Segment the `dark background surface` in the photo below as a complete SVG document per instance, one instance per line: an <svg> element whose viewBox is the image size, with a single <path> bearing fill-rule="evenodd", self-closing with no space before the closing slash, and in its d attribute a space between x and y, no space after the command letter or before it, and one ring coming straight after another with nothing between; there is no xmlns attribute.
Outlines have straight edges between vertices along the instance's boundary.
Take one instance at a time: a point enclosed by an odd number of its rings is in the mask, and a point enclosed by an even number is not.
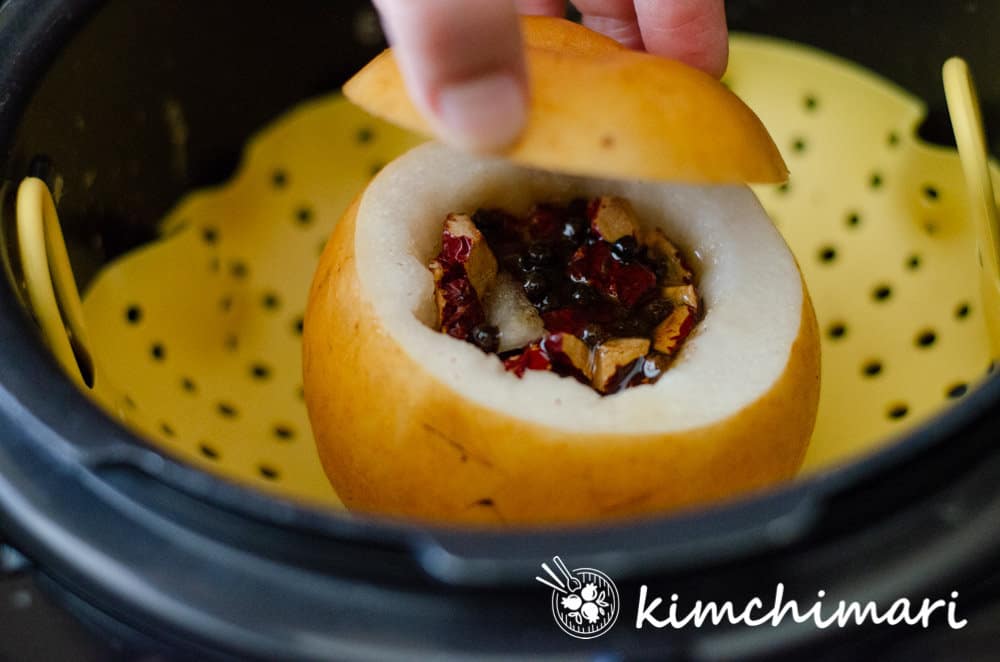
<svg viewBox="0 0 1000 662"><path fill-rule="evenodd" d="M41 590L31 567L24 557L0 541L0 662L21 662L59 660L86 662L114 659L120 653L112 642L103 642L89 632L66 612L54 604Z"/></svg>
<svg viewBox="0 0 1000 662"><path fill-rule="evenodd" d="M4 579L0 577L0 662L38 662L54 661L94 662L121 658L120 652L111 644L102 642L66 613L55 605L40 591L32 577L26 573Z"/></svg>

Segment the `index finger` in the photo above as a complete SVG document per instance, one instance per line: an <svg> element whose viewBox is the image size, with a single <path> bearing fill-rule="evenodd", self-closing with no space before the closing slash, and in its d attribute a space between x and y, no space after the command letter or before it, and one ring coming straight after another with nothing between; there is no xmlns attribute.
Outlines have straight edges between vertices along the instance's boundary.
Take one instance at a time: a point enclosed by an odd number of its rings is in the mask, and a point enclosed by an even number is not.
<svg viewBox="0 0 1000 662"><path fill-rule="evenodd" d="M520 14L547 16L564 17L566 10L566 0L517 0L517 9Z"/></svg>
<svg viewBox="0 0 1000 662"><path fill-rule="evenodd" d="M719 77L725 72L728 59L728 32L725 13L724 0L635 0L635 9L645 48L651 53L679 60Z"/></svg>

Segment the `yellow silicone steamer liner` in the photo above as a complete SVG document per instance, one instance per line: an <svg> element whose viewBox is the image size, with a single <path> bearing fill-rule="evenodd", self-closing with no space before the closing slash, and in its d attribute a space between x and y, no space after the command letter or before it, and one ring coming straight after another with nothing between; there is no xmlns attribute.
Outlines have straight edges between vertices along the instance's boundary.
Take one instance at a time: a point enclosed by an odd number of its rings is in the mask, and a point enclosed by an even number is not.
<svg viewBox="0 0 1000 662"><path fill-rule="evenodd" d="M18 225L30 305L57 358L94 401L167 452L222 477L300 501L341 508L318 463L302 398L300 330L308 287L324 241L348 204L378 169L421 139L370 117L336 95L301 105L250 141L240 173L220 188L191 193L162 223L163 238L104 267L77 308L54 206L40 181L27 181L19 196ZM735 35L727 83L760 115L785 156L793 176L785 186L757 188L757 193L796 254L813 298L823 336L823 379L819 418L802 473L808 474L875 449L947 407L984 377L994 357L986 312L1000 318L993 207L981 199L989 172L976 137L975 113L956 113L969 133L963 148L971 178L966 180L957 152L920 142L915 132L926 111L921 102L888 82L838 58L794 44L748 35ZM955 70L949 96L959 108L972 107L960 99L964 72Z"/></svg>

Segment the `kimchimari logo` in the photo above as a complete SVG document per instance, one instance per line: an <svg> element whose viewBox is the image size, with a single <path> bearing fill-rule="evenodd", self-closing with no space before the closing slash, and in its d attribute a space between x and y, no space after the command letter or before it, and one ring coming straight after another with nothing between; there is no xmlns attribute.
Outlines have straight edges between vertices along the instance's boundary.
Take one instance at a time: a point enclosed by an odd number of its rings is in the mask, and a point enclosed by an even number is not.
<svg viewBox="0 0 1000 662"><path fill-rule="evenodd" d="M810 622L818 629L866 624L895 626L904 625L927 628L940 622L956 631L969 623L957 614L958 591L950 591L950 600L926 598L920 599L899 598L889 604L841 600L826 602L826 591L818 590L814 602L785 598L785 584L777 583L772 601L766 603L761 597L753 597L744 603L697 600L685 607L677 593L671 594L667 605L662 597L651 597L647 585L641 585L634 624L637 631L647 625L658 629L732 625L777 627L787 620L802 624ZM555 573L546 562L540 565L548 577L536 576L536 580L551 589L551 610L556 623L566 634L581 639L593 639L607 633L616 623L621 607L618 589L607 574L592 568L568 569L559 556L553 556L553 562L560 574Z"/></svg>
<svg viewBox="0 0 1000 662"><path fill-rule="evenodd" d="M536 580L552 589L551 598L551 609L557 625L567 634L579 639L594 639L608 632L616 622L620 609L620 600L617 588L609 576L598 570L590 568L577 568L571 571L565 565L559 556L553 556L553 562L561 574L561 578L544 562L541 566L550 579L536 576Z"/></svg>
<svg viewBox="0 0 1000 662"><path fill-rule="evenodd" d="M860 626L868 622L893 626L904 624L929 628L935 611L944 610L943 616L951 629L961 629L967 625L967 620L957 618L957 590L950 593L951 600L925 598L921 601L899 598L886 607L874 601L863 602L839 600L833 605L825 605L826 591L819 590L815 601L801 604L795 599L786 599L784 583L778 583L775 588L774 599L767 610L762 598L754 597L740 607L732 601L721 602L696 600L686 612L680 605L680 596L675 593L670 596L670 604L662 610L663 598L649 599L647 585L641 585L635 627L640 630L647 623L653 627L681 629L688 626L701 627L708 623L715 626L725 623L750 627L768 626L777 627L787 619L800 623L812 622L819 630L834 626L843 628L853 624Z"/></svg>

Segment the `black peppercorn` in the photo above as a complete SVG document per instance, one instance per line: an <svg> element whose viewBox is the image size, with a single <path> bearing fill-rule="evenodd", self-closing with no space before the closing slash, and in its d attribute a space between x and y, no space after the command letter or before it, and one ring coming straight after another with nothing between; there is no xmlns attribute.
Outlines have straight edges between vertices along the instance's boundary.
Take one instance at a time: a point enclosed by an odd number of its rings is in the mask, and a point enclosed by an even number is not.
<svg viewBox="0 0 1000 662"><path fill-rule="evenodd" d="M590 202L587 198L580 197L572 199L567 208L567 214L573 217L586 219Z"/></svg>
<svg viewBox="0 0 1000 662"><path fill-rule="evenodd" d="M614 322L610 328L616 337L635 337L641 335L641 322L637 319L633 317L627 317Z"/></svg>
<svg viewBox="0 0 1000 662"><path fill-rule="evenodd" d="M537 310L541 313L549 312L558 308L562 307L560 299L551 292L549 292L543 296L540 300L534 303Z"/></svg>
<svg viewBox="0 0 1000 662"><path fill-rule="evenodd" d="M665 260L650 257L646 263L659 281L664 279L668 275L669 267Z"/></svg>
<svg viewBox="0 0 1000 662"><path fill-rule="evenodd" d="M663 299L655 299L644 306L642 310L642 315L649 324L656 325L670 315L673 310L673 305L670 301Z"/></svg>
<svg viewBox="0 0 1000 662"><path fill-rule="evenodd" d="M532 264L538 266L544 266L550 264L553 259L553 253L551 247L545 243L535 242L530 245L527 250L527 260Z"/></svg>
<svg viewBox="0 0 1000 662"><path fill-rule="evenodd" d="M550 283L544 274L537 272L532 272L527 274L523 283L523 290L528 299L533 303L538 303L543 299L550 289Z"/></svg>
<svg viewBox="0 0 1000 662"><path fill-rule="evenodd" d="M563 240L573 245L579 245L586 239L587 233L587 223L585 218L571 216L564 222L561 233Z"/></svg>
<svg viewBox="0 0 1000 662"><path fill-rule="evenodd" d="M598 294L589 286L581 283L574 285L570 291L569 296L571 303L578 306L587 306L596 303L598 299Z"/></svg>
<svg viewBox="0 0 1000 662"><path fill-rule="evenodd" d="M527 274L536 269L535 265L531 264L529 260L523 255L512 254L505 257L502 262L503 266L513 275L522 280Z"/></svg>
<svg viewBox="0 0 1000 662"><path fill-rule="evenodd" d="M581 339L590 346L595 346L607 339L607 335L600 325L593 323L589 323L584 326L581 336Z"/></svg>
<svg viewBox="0 0 1000 662"><path fill-rule="evenodd" d="M490 353L496 353L499 347L499 329L495 326L485 324L481 324L476 326L471 330L469 338L471 342L485 352Z"/></svg>
<svg viewBox="0 0 1000 662"><path fill-rule="evenodd" d="M479 209L473 214L472 219L475 226L489 239L494 239L501 236L504 232L506 224L507 216L504 212L498 210L488 209Z"/></svg>
<svg viewBox="0 0 1000 662"><path fill-rule="evenodd" d="M611 245L611 253L619 260L624 261L633 259L637 254L639 246L637 240L632 235L626 235L621 237Z"/></svg>

